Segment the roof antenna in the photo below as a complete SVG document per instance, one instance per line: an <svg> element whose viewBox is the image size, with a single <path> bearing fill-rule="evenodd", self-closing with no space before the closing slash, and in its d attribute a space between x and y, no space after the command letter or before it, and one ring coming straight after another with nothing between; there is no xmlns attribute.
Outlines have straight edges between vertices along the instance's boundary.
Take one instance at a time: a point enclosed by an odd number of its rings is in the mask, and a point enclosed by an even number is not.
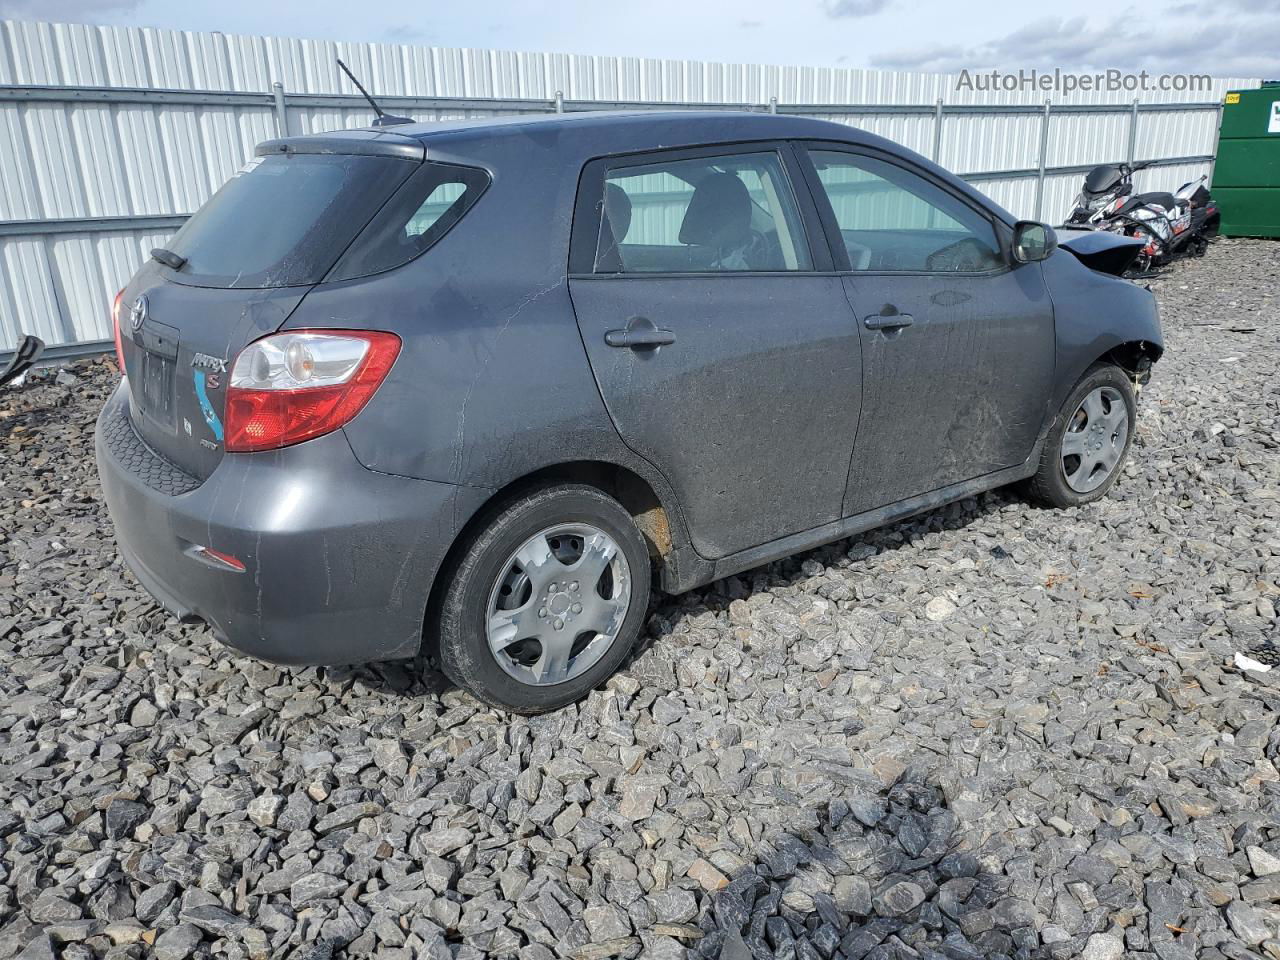
<svg viewBox="0 0 1280 960"><path fill-rule="evenodd" d="M415 123L413 119L405 117L386 114L379 106L374 99L361 84L349 67L339 58L335 58L338 65L348 77L372 107L376 115L372 125L375 127Z"/></svg>

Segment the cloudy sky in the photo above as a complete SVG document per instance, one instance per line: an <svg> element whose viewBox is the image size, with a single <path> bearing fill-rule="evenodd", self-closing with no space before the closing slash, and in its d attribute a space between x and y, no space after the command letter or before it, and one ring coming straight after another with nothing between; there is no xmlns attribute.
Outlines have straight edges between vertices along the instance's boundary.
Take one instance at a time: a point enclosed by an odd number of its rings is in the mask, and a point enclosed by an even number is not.
<svg viewBox="0 0 1280 960"><path fill-rule="evenodd" d="M1213 7L1187 0L1166 3L1096 0L1052 5L1002 0L976 7L944 0L650 0L621 5L601 0L489 0L447 3L436 0L380 0L368 3L327 0L1 0L0 18L110 23L243 33L553 52L610 54L741 62L886 68L951 72L1030 67L1080 72L1116 68L1128 71L1205 73L1238 77L1280 78L1280 0L1222 0Z"/></svg>

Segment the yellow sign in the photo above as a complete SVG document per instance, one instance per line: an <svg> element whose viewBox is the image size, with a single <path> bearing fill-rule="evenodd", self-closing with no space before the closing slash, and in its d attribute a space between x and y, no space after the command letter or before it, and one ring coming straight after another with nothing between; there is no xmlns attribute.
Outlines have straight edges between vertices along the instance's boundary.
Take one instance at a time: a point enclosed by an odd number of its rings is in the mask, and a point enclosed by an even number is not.
<svg viewBox="0 0 1280 960"><path fill-rule="evenodd" d="M1228 93L1225 97L1225 104L1229 105L1234 104L1238 104L1240 101L1240 93Z"/></svg>

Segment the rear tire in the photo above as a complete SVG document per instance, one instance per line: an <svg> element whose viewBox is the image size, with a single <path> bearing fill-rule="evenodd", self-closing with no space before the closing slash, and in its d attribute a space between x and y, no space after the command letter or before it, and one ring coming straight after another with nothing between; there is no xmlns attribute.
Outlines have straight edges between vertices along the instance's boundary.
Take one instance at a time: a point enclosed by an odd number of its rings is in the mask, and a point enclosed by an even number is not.
<svg viewBox="0 0 1280 960"><path fill-rule="evenodd" d="M1123 369L1111 363L1099 363L1090 367L1067 397L1044 443L1039 468L1027 485L1027 493L1034 500L1047 506L1061 508L1078 506L1095 501L1106 495L1122 471L1132 442L1136 420L1136 405L1132 381Z"/></svg>
<svg viewBox="0 0 1280 960"><path fill-rule="evenodd" d="M630 515L619 503L592 486L563 484L532 491L501 507L466 546L444 594L437 617L440 662L445 675L487 703L524 715L545 712L576 701L613 674L631 652L645 620L650 594L650 564L646 544Z"/></svg>

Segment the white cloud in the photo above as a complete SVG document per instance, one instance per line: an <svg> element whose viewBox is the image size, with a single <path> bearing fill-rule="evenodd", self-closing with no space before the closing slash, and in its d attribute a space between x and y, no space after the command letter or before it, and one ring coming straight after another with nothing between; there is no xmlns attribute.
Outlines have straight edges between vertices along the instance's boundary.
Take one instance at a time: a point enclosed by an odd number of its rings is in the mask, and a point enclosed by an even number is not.
<svg viewBox="0 0 1280 960"><path fill-rule="evenodd" d="M33 19L60 22L96 22L100 20L115 19L119 14L136 9L142 0L0 0L0 18Z"/></svg>
<svg viewBox="0 0 1280 960"><path fill-rule="evenodd" d="M1154 29L1137 29L1131 16L1095 25L1083 17L1039 19L988 41L972 45L933 45L885 51L869 57L872 67L950 73L996 69L1008 71L1031 67L1079 72L1116 68L1132 74L1144 69L1154 73L1209 73L1219 76L1264 77L1280 73L1280 17L1256 13L1252 16L1222 17L1206 22L1201 15L1182 20L1172 15Z"/></svg>
<svg viewBox="0 0 1280 960"><path fill-rule="evenodd" d="M827 16L835 19L864 17L876 14L887 8L892 0L823 0L822 7Z"/></svg>
<svg viewBox="0 0 1280 960"><path fill-rule="evenodd" d="M1224 0L1210 17L1189 0L1109 0L1069 0L1052 8L1054 16L1021 0L987 0L980 11L945 0L807 0L787 5L771 0L647 0L643 5L606 5L594 0L489 0L483 3L440 3L425 14L421 0L383 0L356 8L347 0L27 0L0 0L0 16L68 22L81 21L250 35L288 36L343 41L385 41L434 46L780 65L875 67L948 73L1026 67L1081 72L1115 68L1128 72L1207 73L1234 76L1274 77L1280 70L1280 0Z"/></svg>

